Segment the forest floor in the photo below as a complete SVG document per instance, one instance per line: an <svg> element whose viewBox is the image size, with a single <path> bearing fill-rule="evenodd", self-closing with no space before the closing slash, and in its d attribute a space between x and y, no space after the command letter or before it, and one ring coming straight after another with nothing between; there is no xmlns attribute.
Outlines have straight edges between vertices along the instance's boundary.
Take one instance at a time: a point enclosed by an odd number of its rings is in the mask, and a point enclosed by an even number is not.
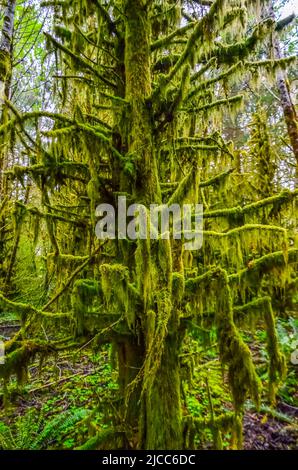
<svg viewBox="0 0 298 470"><path fill-rule="evenodd" d="M115 411L114 403L117 399L117 373L111 369L108 349L96 352L86 348L78 354L64 355L47 359L41 366L37 363L32 364L29 370L29 382L19 387L13 380L9 387L10 401L4 406L0 388L0 447L13 448L73 449L83 444L91 435L108 426ZM247 405L244 418L244 448L252 450L277 450L298 449L298 406L297 371L290 367L286 383L282 386L274 410L266 404L266 396L262 401L261 411L257 412L251 403ZM231 410L229 391L227 385L222 379L222 373L215 352L209 352L203 358L208 366L209 385L215 414ZM193 376L191 390L187 384L184 391L185 401L185 411L196 416L208 416L210 407L206 386L206 376L200 367ZM260 364L260 373L262 373L262 352L260 348L263 338L254 338L251 346ZM207 432L198 444L198 448L212 448L210 433ZM15 326L12 322L8 328L0 328L0 334L7 337L13 333ZM231 436L228 432L223 438L224 448L229 448Z"/></svg>
<svg viewBox="0 0 298 470"><path fill-rule="evenodd" d="M282 410L281 414L274 417L269 416L266 412L258 413L246 412L244 419L244 448L248 450L281 450L298 449L298 408L294 407L290 407L283 402L279 402L277 406L277 410ZM296 425L292 423L296 421Z"/></svg>

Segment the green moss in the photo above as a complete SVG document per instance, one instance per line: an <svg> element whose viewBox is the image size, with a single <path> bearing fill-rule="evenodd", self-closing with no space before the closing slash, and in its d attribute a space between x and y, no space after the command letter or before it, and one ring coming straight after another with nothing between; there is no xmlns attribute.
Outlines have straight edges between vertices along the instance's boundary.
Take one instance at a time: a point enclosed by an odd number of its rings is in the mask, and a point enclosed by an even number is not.
<svg viewBox="0 0 298 470"><path fill-rule="evenodd" d="M197 86L188 94L187 99L188 100L196 96L200 91L208 89L210 86L221 81L225 81L226 80L232 75L236 72L238 74L241 69L241 63L237 63L231 67L226 71L214 77L202 82Z"/></svg>
<svg viewBox="0 0 298 470"><path fill-rule="evenodd" d="M174 31L170 34L169 35L158 40L151 44L151 51L153 51L160 48L164 48L166 46L170 45L172 39L180 36L184 36L185 38L185 33L191 29L195 27L195 22L192 22Z"/></svg>
<svg viewBox="0 0 298 470"><path fill-rule="evenodd" d="M254 114L251 124L252 130L249 142L248 143L252 160L254 162L256 168L257 178L256 185L257 185L259 194L264 197L268 197L272 193L274 176L276 170L275 157L270 140L268 129L266 112L261 109L258 113Z"/></svg>
<svg viewBox="0 0 298 470"><path fill-rule="evenodd" d="M275 326L275 318L271 303L271 297L261 297L239 307L234 307L234 316L236 321L238 321L245 316L245 318L251 316L255 319L259 320L262 319L265 323L267 335L267 347L269 362L269 399L272 404L275 404L276 391L279 383L285 378L286 372L286 363L284 355L281 353Z"/></svg>
<svg viewBox="0 0 298 470"><path fill-rule="evenodd" d="M193 189L197 178L196 172L192 169L181 181L171 197L170 198L168 202L168 206L171 206L173 204L179 204L183 203L189 194Z"/></svg>
<svg viewBox="0 0 298 470"><path fill-rule="evenodd" d="M240 282L246 279L252 278L256 279L256 276L260 275L261 276L274 270L281 273L285 268L288 263L298 263L298 249L292 248L291 250L290 248L286 254L285 251L280 251L268 254L254 260L249 263L249 267L242 270L235 274L229 275L229 283L232 284L236 282ZM278 283L280 280L278 278Z"/></svg>
<svg viewBox="0 0 298 470"><path fill-rule="evenodd" d="M181 302L184 296L185 288L185 277L183 273L178 272L174 272L172 275L172 294L173 298L177 303Z"/></svg>
<svg viewBox="0 0 298 470"><path fill-rule="evenodd" d="M269 19L257 25L254 30L251 36L243 41L237 43L229 44L221 44L216 48L212 52L217 59L218 63L231 64L239 61L239 60L243 61L247 56L249 56L254 49L268 34L272 25L272 21Z"/></svg>
<svg viewBox="0 0 298 470"><path fill-rule="evenodd" d="M267 345L269 360L269 399L271 404L275 405L276 396L276 392L279 382L285 379L287 370L286 365L286 361L284 355L281 353L278 342L278 339L275 326L275 318L270 301L268 301L266 307L264 314L267 332Z"/></svg>
<svg viewBox="0 0 298 470"><path fill-rule="evenodd" d="M194 111L195 113L200 112L207 111L224 106L226 109L227 105L231 110L232 106L237 112L243 101L243 97L242 95L238 95L233 97L225 99L217 100L199 107L190 108L189 111L193 113Z"/></svg>
<svg viewBox="0 0 298 470"><path fill-rule="evenodd" d="M6 383L12 375L15 374L19 382L22 383L27 379L28 367L29 363L35 358L37 354L43 355L52 353L53 351L50 345L46 343L35 341L25 340L27 341L23 341L19 347L17 347L12 343L15 348L11 352L7 342L6 344L7 348L6 347L5 363L0 366L0 377L4 379Z"/></svg>
<svg viewBox="0 0 298 470"><path fill-rule="evenodd" d="M71 296L71 302L76 324L76 334L81 335L86 332L85 323L85 319L88 311L92 305L94 298L98 297L100 293L99 284L96 280L92 279L80 279L75 281Z"/></svg>
<svg viewBox="0 0 298 470"><path fill-rule="evenodd" d="M209 417L205 418L201 418L187 417L184 418L184 422L185 432L187 440L191 439L190 438L189 433L193 434L195 432L199 433L207 428L219 431L226 433L232 431L234 427L234 423L235 417L234 413L229 412L215 417L213 419Z"/></svg>
<svg viewBox="0 0 298 470"><path fill-rule="evenodd" d="M100 432L92 437L81 446L76 448L76 450L85 451L104 449L107 445L111 446L113 442L116 447L117 445L117 441L121 442L121 439L119 440L123 433L119 431L118 432L113 428L111 429L105 429Z"/></svg>
<svg viewBox="0 0 298 470"><path fill-rule="evenodd" d="M284 189L280 194L268 197L253 203L247 205L243 207L235 207L210 211L205 211L204 218L230 217L238 214L238 216L246 214L248 215L252 214L261 209L267 206L272 206L275 204L280 204L282 205L292 201L296 198L298 194L298 190L290 191L288 189Z"/></svg>
<svg viewBox="0 0 298 470"><path fill-rule="evenodd" d="M249 349L245 344L235 326L233 319L233 305L230 291L228 283L228 277L226 272L222 270L218 270L216 274L218 281L217 287L220 294L217 299L216 323L218 335L220 356L223 363L228 365L229 381L234 401L236 412L241 410L248 393L258 406L260 397L260 382L257 376Z"/></svg>
<svg viewBox="0 0 298 470"><path fill-rule="evenodd" d="M129 272L127 267L119 264L103 264L100 266L101 282L102 292L107 306L109 310L122 314L125 318L130 329L134 330L135 328L136 315L134 301L135 301L134 290L129 287Z"/></svg>
<svg viewBox="0 0 298 470"><path fill-rule="evenodd" d="M168 286L169 290L171 290L172 274L172 254L170 238L168 239L162 239L158 240L158 255L159 267L161 268L163 275L163 280Z"/></svg>
<svg viewBox="0 0 298 470"><path fill-rule="evenodd" d="M151 305L153 292L152 287L154 273L151 256L151 245L149 237L147 240L137 240L137 248L135 252L136 277L136 281L140 296L143 299L144 311Z"/></svg>
<svg viewBox="0 0 298 470"><path fill-rule="evenodd" d="M9 52L8 52L5 50L0 50L0 80L1 82L5 82L9 76L11 72L11 61Z"/></svg>

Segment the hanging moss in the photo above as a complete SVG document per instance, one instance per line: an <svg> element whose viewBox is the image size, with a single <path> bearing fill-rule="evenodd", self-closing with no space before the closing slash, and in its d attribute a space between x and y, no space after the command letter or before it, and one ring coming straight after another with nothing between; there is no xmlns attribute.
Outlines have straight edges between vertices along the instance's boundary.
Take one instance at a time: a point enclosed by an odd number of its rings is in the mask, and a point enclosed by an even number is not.
<svg viewBox="0 0 298 470"><path fill-rule="evenodd" d="M243 97L242 95L238 95L231 98L218 100L215 101L196 108L190 108L189 111L193 113L194 112L196 113L214 109L215 108L219 108L222 106L227 106L227 104L230 108L232 106L237 110L239 110L239 105L240 107L243 101Z"/></svg>
<svg viewBox="0 0 298 470"><path fill-rule="evenodd" d="M11 72L11 62L10 53L5 50L0 50L0 80L1 82L5 82L9 76Z"/></svg>
<svg viewBox="0 0 298 470"><path fill-rule="evenodd" d="M123 314L130 329L134 330L135 328L136 315L134 303L135 297L134 289L131 289L129 285L129 272L127 267L119 264L104 264L100 266L102 292L107 306L112 311Z"/></svg>
<svg viewBox="0 0 298 470"><path fill-rule="evenodd" d="M230 284L243 281L246 278L260 274L264 275L264 274L274 270L282 272L285 268L288 263L298 263L298 249L293 248L288 250L287 255L287 259L285 259L285 251L280 251L276 252L265 255L249 263L249 267L242 270L235 274L229 275L229 280Z"/></svg>
<svg viewBox="0 0 298 470"><path fill-rule="evenodd" d="M183 299L184 295L185 287L185 277L183 273L175 272L172 275L172 292L173 300L174 300L179 303Z"/></svg>
<svg viewBox="0 0 298 470"><path fill-rule="evenodd" d="M164 282L168 284L168 289L171 290L172 274L172 255L170 237L168 238L170 239L162 239L158 240L158 257L159 265L161 269L163 274L163 278Z"/></svg>
<svg viewBox="0 0 298 470"><path fill-rule="evenodd" d="M100 292L99 287L99 283L93 279L82 279L75 281L71 296L71 302L76 323L76 334L81 335L86 332L85 323L85 319L89 310L93 303L94 298L98 297Z"/></svg>
<svg viewBox="0 0 298 470"><path fill-rule="evenodd" d="M257 405L259 405L260 393L260 381L256 373L252 360L251 354L236 328L233 319L233 306L226 272L221 270L216 273L218 285L217 286L219 294L217 301L216 322L218 335L220 356L223 363L228 365L229 377L229 381L234 401L236 411L241 411L243 405L248 392Z"/></svg>
<svg viewBox="0 0 298 470"><path fill-rule="evenodd" d="M284 355L280 352L276 330L275 325L275 319L270 300L268 301L266 307L267 307L264 313L264 317L266 325L267 333L267 342L268 354L270 363L269 370L269 399L272 404L275 404L276 396L276 392L279 382L285 379L287 370L286 367L286 361Z"/></svg>
<svg viewBox="0 0 298 470"><path fill-rule="evenodd" d="M215 0L212 5L209 12L197 24L189 38L186 46L178 61L176 63L168 75L164 78L162 87L165 87L169 84L187 61L188 61L193 65L195 61L196 52L196 48L200 45L203 49L208 50L215 34L222 24L223 17L223 13L226 2L225 0Z"/></svg>
<svg viewBox="0 0 298 470"><path fill-rule="evenodd" d="M212 53L217 59L217 63L231 64L244 59L251 54L254 49L268 34L272 25L272 21L269 19L257 25L251 36L244 41L238 43L228 44L220 44Z"/></svg>
<svg viewBox="0 0 298 470"><path fill-rule="evenodd" d="M137 279L137 284L140 295L143 299L144 307L144 312L152 302L152 297L153 293L152 289L153 277L154 274L152 265L151 256L151 245L149 237L145 240L138 239L137 244L137 248L135 252L136 275Z"/></svg>
<svg viewBox="0 0 298 470"><path fill-rule="evenodd" d="M180 36L184 36L185 38L185 33L191 29L195 27L195 22L192 22L174 31L170 34L169 35L158 40L151 44L151 50L152 52L157 49L162 48L169 46L173 38L179 37Z"/></svg>
<svg viewBox="0 0 298 470"><path fill-rule="evenodd" d="M264 197L268 197L272 192L273 181L276 169L275 158L269 136L267 122L267 117L265 111L261 109L254 116L251 124L252 130L248 144L250 148L251 157L256 164L256 169L257 185L259 194Z"/></svg>
<svg viewBox="0 0 298 470"><path fill-rule="evenodd" d="M199 433L207 428L215 430L220 431L224 434L232 431L234 427L234 413L227 413L214 417L214 419L210 418L200 418L188 417L184 418L184 423L186 439L189 441L190 437L189 433L195 432Z"/></svg>
<svg viewBox="0 0 298 470"><path fill-rule="evenodd" d="M168 325L172 311L172 304L170 299L168 290L164 289L156 295L157 309L155 324L154 338L150 342L150 348L147 352L144 364L144 370L143 393L148 390L149 394L160 366L161 361L166 338L168 330Z"/></svg>
<svg viewBox="0 0 298 470"><path fill-rule="evenodd" d="M221 81L225 81L226 80L235 73L239 73L240 70L241 72L241 63L237 63L231 67L226 71L214 77L202 82L197 86L188 94L187 99L188 100L196 96L200 91L208 89L210 86Z"/></svg>
<svg viewBox="0 0 298 470"><path fill-rule="evenodd" d="M228 217L235 214L251 214L258 210L263 208L263 207L276 204L276 203L285 204L291 201L296 198L298 194L298 190L295 190L292 192L285 188L280 194L268 197L256 202L247 205L243 207L235 207L210 211L206 211L204 214L204 218Z"/></svg>
<svg viewBox="0 0 298 470"><path fill-rule="evenodd" d="M98 71L95 67L92 66L90 62L78 55L60 43L53 37L48 33L44 33L49 41L58 49L62 51L71 57L75 64L77 64L82 67L90 71L101 81L106 85L112 88L112 90L115 86L115 85L107 79L100 73Z"/></svg>
<svg viewBox="0 0 298 470"><path fill-rule="evenodd" d="M186 198L189 193L193 188L195 181L197 177L195 171L191 170L181 181L179 185L171 197L168 202L168 206L170 206L173 204L180 204L185 201Z"/></svg>
<svg viewBox="0 0 298 470"><path fill-rule="evenodd" d="M286 373L286 363L284 355L281 353L275 326L275 318L271 303L271 297L263 297L238 307L234 307L234 316L236 321L243 317L244 314L246 317L250 315L258 319L262 319L265 323L267 335L267 349L269 361L269 400L273 405L275 402L275 397L277 388L280 381L284 380Z"/></svg>

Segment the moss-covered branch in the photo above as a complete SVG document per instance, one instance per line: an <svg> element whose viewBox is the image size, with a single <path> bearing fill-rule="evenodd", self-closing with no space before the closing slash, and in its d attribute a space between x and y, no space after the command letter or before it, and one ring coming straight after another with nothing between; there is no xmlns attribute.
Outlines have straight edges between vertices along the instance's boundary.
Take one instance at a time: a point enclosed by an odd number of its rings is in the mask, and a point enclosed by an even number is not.
<svg viewBox="0 0 298 470"><path fill-rule="evenodd" d="M291 248L286 253L283 251L279 251L265 255L264 256L250 262L248 267L242 270L235 274L229 275L229 283L239 283L245 276L262 272L266 273L276 268L284 268L288 264L294 263L298 263L298 248Z"/></svg>
<svg viewBox="0 0 298 470"><path fill-rule="evenodd" d="M55 38L48 33L44 32L45 36L51 41L55 48L60 50L65 53L73 59L77 64L91 72L94 76L98 78L101 82L110 88L115 89L115 84L102 75L90 62L76 54L71 50L62 44L58 42Z"/></svg>
<svg viewBox="0 0 298 470"><path fill-rule="evenodd" d="M246 316L250 314L256 315L264 320L267 332L267 348L269 360L269 398L271 403L274 404L275 400L276 390L279 382L285 378L286 370L286 363L285 358L281 352L280 349L278 338L276 331L275 319L271 303L271 299L268 295L264 297L258 298L242 306L234 306L234 317L236 322L242 319L244 314Z"/></svg>
<svg viewBox="0 0 298 470"><path fill-rule="evenodd" d="M197 107L192 107L187 110L191 113L196 113L210 110L216 108L222 107L224 106L229 108L229 106L234 105L238 106L242 104L243 100L243 95L237 95L230 98L217 100L207 104Z"/></svg>
<svg viewBox="0 0 298 470"><path fill-rule="evenodd" d="M277 226L268 225L254 224L246 224L246 225L224 232L208 231L206 230L202 231L203 235L207 237L218 238L232 237L236 234L237 234L249 231L262 231L275 232L275 233L279 232L286 236L287 232L284 228Z"/></svg>
<svg viewBox="0 0 298 470"><path fill-rule="evenodd" d="M195 175L195 171L193 168L181 181L171 197L170 198L167 204L170 206L170 205L183 202L184 199L187 193L190 189L193 184L194 184Z"/></svg>
<svg viewBox="0 0 298 470"><path fill-rule="evenodd" d="M52 298L43 306L42 310L44 311L48 309L65 291L72 283L73 281L84 268L94 261L96 257L104 245L105 243L104 241L94 252L91 256L86 259L81 265L77 267L69 277L64 283L64 284Z"/></svg>
<svg viewBox="0 0 298 470"><path fill-rule="evenodd" d="M199 187L202 188L218 184L219 183L226 178L232 173L235 171L235 168L232 168L220 174L210 178L209 180L203 181L199 183Z"/></svg>
<svg viewBox="0 0 298 470"><path fill-rule="evenodd" d="M186 32L195 27L195 22L192 22L188 24L172 32L172 33L165 37L163 37L151 44L151 50L152 52L158 49L169 46L172 40L173 39L180 36L184 36Z"/></svg>
<svg viewBox="0 0 298 470"><path fill-rule="evenodd" d="M214 77L209 79L202 82L196 87L190 91L185 100L186 101L192 98L198 94L202 90L206 89L212 85L221 81L224 81L234 74L239 72L241 69L241 63L237 63L232 66L227 70Z"/></svg>
<svg viewBox="0 0 298 470"><path fill-rule="evenodd" d="M253 52L256 47L268 34L272 26L272 20L269 19L257 25L252 34L252 35L243 41L237 43L227 44L219 44L214 48L210 49L209 56L207 53L207 59L212 57L216 58L218 64L234 64L239 61L243 61ZM206 60L206 54L199 60L203 62Z"/></svg>
<svg viewBox="0 0 298 470"><path fill-rule="evenodd" d="M248 61L245 63L249 68L254 69L263 68L272 72L277 71L275 70L280 69L285 70L288 66L297 62L297 57L295 56L291 56L289 57L278 59L270 59L255 61Z"/></svg>
<svg viewBox="0 0 298 470"><path fill-rule="evenodd" d="M16 178L22 180L25 174L32 174L34 177L42 175L43 176L48 176L57 174L61 175L61 171L62 169L66 171L65 176L70 177L69 171L76 171L83 172L88 175L89 171L88 165L83 163L69 162L63 162L59 163L55 162L55 164L51 165L47 165L39 164L28 166L24 166L14 165L12 169L5 172L6 174Z"/></svg>
<svg viewBox="0 0 298 470"><path fill-rule="evenodd" d="M197 42L204 39L205 41L209 40L205 33L207 32L211 33L212 30L214 36L215 35L220 23L219 18L223 17L222 11L225 4L225 0L215 0L212 5L208 13L200 20L198 22L188 40L186 46L179 59L175 64L169 74L165 76L162 85L165 89L169 84L180 71L187 61L191 61L192 56L193 56L197 46Z"/></svg>
<svg viewBox="0 0 298 470"><path fill-rule="evenodd" d="M19 315L22 320L26 319L29 314L33 314L43 318L52 319L57 319L70 318L72 314L68 313L48 313L41 310L29 304L18 302L13 301L7 298L0 292L0 304L3 309L8 308Z"/></svg>
<svg viewBox="0 0 298 470"><path fill-rule="evenodd" d="M34 207L27 206L21 203L22 202L17 202L16 204L21 207L26 211L24 212L28 212L37 217L47 219L51 219L70 224L84 228L86 228L86 226L90 225L90 221L86 219L87 220L77 219L77 220L61 216L56 214L52 214L51 212L47 212L45 213L40 211L38 208Z"/></svg>

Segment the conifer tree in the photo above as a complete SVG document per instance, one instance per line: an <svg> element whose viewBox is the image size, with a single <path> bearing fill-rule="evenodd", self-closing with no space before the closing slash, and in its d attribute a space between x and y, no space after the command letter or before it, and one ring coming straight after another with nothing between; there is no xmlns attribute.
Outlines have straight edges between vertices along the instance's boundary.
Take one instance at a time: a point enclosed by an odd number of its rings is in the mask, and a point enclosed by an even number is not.
<svg viewBox="0 0 298 470"><path fill-rule="evenodd" d="M267 333L268 353L269 397L273 404L278 385L286 373L285 359L280 351L275 326L275 311L278 287L287 288L298 261L298 247L288 245L295 228L294 202L297 192L278 187L273 179L276 171L269 154L270 145L265 122L258 116L254 118L249 149L238 149L223 137L223 118L235 119L243 103L243 80L259 74L272 76L294 58L265 60L258 59L257 51L276 26L272 18L262 19L262 1L238 0L191 1L179 0L51 0L41 3L54 20L52 30L44 33L48 50L55 58L57 70L53 81L52 108L22 113L10 104L12 118L0 127L2 139L16 128L29 158L29 165L14 165L9 176L21 183L28 177L38 194L35 204L17 201L16 206L28 221L35 220L34 244L36 256L46 259L45 284L47 299L42 305L19 302L0 292L0 306L19 311L23 322L20 332L6 345L7 359L0 372L5 384L14 373L22 379L32 358L87 344L99 347L109 343L117 360L119 391L116 414L109 429L92 438L83 448L108 448L173 449L194 448L196 436L205 428L211 429L215 447L222 448L221 432L231 430L234 448L241 448L243 407L248 398L260 405L261 381L257 374L251 352L240 331L251 322L261 321ZM117 210L118 196L126 196L128 203L143 204L149 212L150 204L181 205L186 202L204 205L203 249L185 252L183 241L162 238L132 241L128 239L98 240L95 233L97 205L111 203ZM215 416L195 418L184 412L185 371L191 376L197 355L193 348L194 331L207 331L214 328L216 332L219 357L230 387L234 411ZM59 324L66 336L46 343L40 327L41 320L49 328ZM252 191L251 179L256 179L256 191ZM197 340L204 341L203 333Z"/></svg>

